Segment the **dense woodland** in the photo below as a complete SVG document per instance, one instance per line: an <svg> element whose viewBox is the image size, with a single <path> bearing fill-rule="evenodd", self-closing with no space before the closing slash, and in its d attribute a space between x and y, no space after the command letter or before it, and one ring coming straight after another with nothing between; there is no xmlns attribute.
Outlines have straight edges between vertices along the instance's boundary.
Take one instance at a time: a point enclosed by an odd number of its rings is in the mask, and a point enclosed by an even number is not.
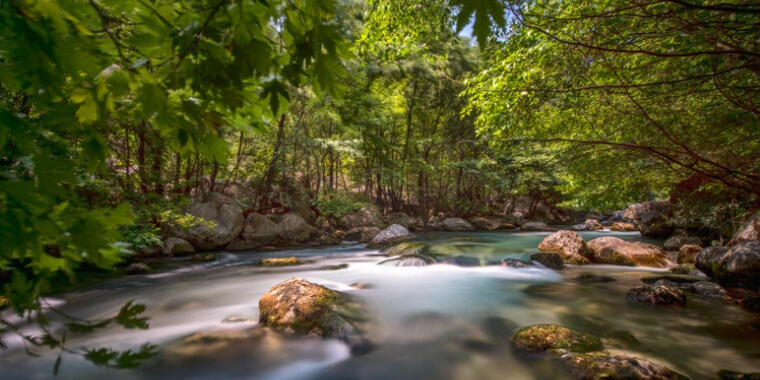
<svg viewBox="0 0 760 380"><path fill-rule="evenodd" d="M679 223L726 236L757 209L760 195L760 5L749 1L675 0L638 1L368 0L6 0L0 2L0 274L3 300L19 312L40 309L40 296L52 290L54 284L76 282L78 270L111 269L134 255L137 247L161 240L161 223L197 223L183 211L187 203L216 191L231 195L245 211L272 215L290 207L287 194L307 194L316 215L338 215L373 202L385 213L402 211L425 220L440 213L464 217L510 213L521 197L544 203L568 215L619 210L633 202L671 198ZM139 310L127 305L120 321L139 325ZM110 366L131 365L136 356L122 362L92 355Z"/></svg>

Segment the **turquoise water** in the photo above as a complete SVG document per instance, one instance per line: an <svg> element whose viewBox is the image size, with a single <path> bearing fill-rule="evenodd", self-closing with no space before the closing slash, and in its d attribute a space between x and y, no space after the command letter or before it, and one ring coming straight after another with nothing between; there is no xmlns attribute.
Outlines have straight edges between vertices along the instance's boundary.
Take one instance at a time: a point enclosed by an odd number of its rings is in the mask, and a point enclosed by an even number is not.
<svg viewBox="0 0 760 380"><path fill-rule="evenodd" d="M103 318L111 315L129 299L146 305L151 327L147 330L125 330L114 327L92 334L68 338L69 346L106 346L116 349L134 348L147 341L160 346L160 354L135 370L103 370L75 355L64 355L59 377L65 379L389 379L566 379L570 377L554 362L513 352L508 339L516 327L545 322L559 323L604 337L610 350L632 353L655 361L695 378L714 378L717 370L760 371L760 324L756 316L722 301L689 297L686 308L656 307L626 302L625 292L658 269L595 266L572 267L561 271L534 268L514 269L492 264L506 258L526 259L547 233L531 232L433 233L419 235L432 255L466 256L477 259L481 266L467 267L439 264L422 267L397 267L377 264L386 258L360 245L349 244L336 247L259 253L220 253L216 262L186 266L156 274L119 278L52 298L48 301L67 313L83 318ZM184 338L197 332L220 330L244 331L256 326L259 299L272 285L297 276L356 296L366 304L372 316L370 333L377 347L367 354L351 356L349 348L339 341L288 337L270 333L251 339L237 339L223 342L207 341L194 345L181 344ZM51 378L56 352L42 352L40 358L26 355L18 339L4 337L10 349L0 354L0 379ZM310 262L298 267L264 268L255 265L262 257L297 256ZM599 273L615 277L619 281L602 284L580 284L573 279L580 273ZM586 240L605 234L640 241L638 233L584 232ZM250 322L222 323L225 318L235 315L250 318ZM324 266L347 264L347 269L327 270ZM370 285L364 290L350 286L357 282Z"/></svg>

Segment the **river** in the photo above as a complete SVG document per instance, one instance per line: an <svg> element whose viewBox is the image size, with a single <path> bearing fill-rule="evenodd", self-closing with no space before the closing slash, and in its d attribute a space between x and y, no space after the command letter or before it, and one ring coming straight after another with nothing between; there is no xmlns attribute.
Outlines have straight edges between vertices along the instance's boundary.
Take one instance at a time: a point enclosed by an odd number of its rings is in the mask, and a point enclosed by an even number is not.
<svg viewBox="0 0 760 380"><path fill-rule="evenodd" d="M377 265L386 258L360 244L345 244L335 247L264 252L219 253L216 261L193 265L176 265L157 273L113 279L50 298L48 302L68 314L87 319L111 317L129 299L146 305L151 327L146 330L127 330L114 326L90 334L68 337L67 344L73 347L107 346L116 349L131 349L147 342L160 346L159 354L136 369L118 370L98 368L78 355L64 354L58 378L67 379L445 379L570 379L556 362L513 352L508 339L517 327L538 323L559 323L605 338L605 344L614 351L631 353L665 365L695 379L714 378L717 370L760 371L760 324L756 316L721 300L703 299L689 293L686 307L658 307L626 301L625 292L660 269L588 265L558 271L537 268L515 269L495 264L505 258L527 259L547 232L422 233L417 239L428 244L431 253L476 258L481 265L467 267L445 264L411 267ZM200 331L227 329L250 329L258 318L258 300L271 286L296 276L357 296L371 311L372 336L377 346L368 353L352 356L347 346L339 341L305 337L284 337L269 332L264 339L234 341L218 350L211 343L190 349L180 343L184 337ZM27 355L19 338L3 337L10 349L0 353L0 379L50 379L57 352L42 352L40 358ZM309 262L302 266L267 268L255 265L261 258L295 256ZM580 273L595 273L615 277L615 282L587 284L574 280ZM583 232L584 239L611 235L633 240L642 240L638 233ZM221 321L230 316L248 317L250 321L231 323ZM367 284L362 290L351 285L356 283Z"/></svg>

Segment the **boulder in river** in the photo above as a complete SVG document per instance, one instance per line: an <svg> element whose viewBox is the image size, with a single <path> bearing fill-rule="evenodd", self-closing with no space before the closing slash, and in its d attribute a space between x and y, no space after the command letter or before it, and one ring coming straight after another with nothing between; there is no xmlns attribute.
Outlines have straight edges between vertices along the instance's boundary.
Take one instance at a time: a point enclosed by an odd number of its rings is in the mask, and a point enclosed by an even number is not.
<svg viewBox="0 0 760 380"><path fill-rule="evenodd" d="M376 236L381 232L381 229L377 227L356 227L347 231L343 237L344 240L351 241L355 241L366 244L370 242Z"/></svg>
<svg viewBox="0 0 760 380"><path fill-rule="evenodd" d="M541 252L539 253L535 253L531 255L531 260L541 264L542 265L547 268L558 270L564 269L564 263L562 255L555 253L547 253Z"/></svg>
<svg viewBox="0 0 760 380"><path fill-rule="evenodd" d="M243 229L244 221L242 210L233 199L218 193L211 192L204 201L191 203L186 212L194 216L201 218L205 221L188 228L180 226L170 226L170 235L189 241L197 250L209 250L219 248L229 243L239 235Z"/></svg>
<svg viewBox="0 0 760 380"><path fill-rule="evenodd" d="M302 217L295 213L290 212L280 216L280 221L277 225L279 238L289 244L306 242L317 235L318 231L316 228L308 224Z"/></svg>
<svg viewBox="0 0 760 380"><path fill-rule="evenodd" d="M391 258L387 260L382 261L377 265L388 265L400 267L414 267L430 265L436 263L436 260L431 257L425 255L419 254L406 254L408 255L399 256Z"/></svg>
<svg viewBox="0 0 760 380"><path fill-rule="evenodd" d="M593 253L590 258L592 262L607 264L630 266L666 267L670 264L667 259L667 254L657 246L651 244L640 242L629 242L616 237L607 236L590 240L587 245Z"/></svg>
<svg viewBox="0 0 760 380"><path fill-rule="evenodd" d="M689 290L699 295L707 298L724 299L728 299L728 292L722 287L718 284L713 282L707 281L700 281L692 283L689 287Z"/></svg>
<svg viewBox="0 0 760 380"><path fill-rule="evenodd" d="M472 231L476 229L474 226L467 221L461 218L455 217L449 217L444 219L441 223L441 228L447 231Z"/></svg>
<svg viewBox="0 0 760 380"><path fill-rule="evenodd" d="M686 304L686 296L680 289L671 283L665 280L660 280L651 285L640 285L629 290L626 295L626 298L630 300L644 303L648 303L656 305L677 305L682 306Z"/></svg>
<svg viewBox="0 0 760 380"><path fill-rule="evenodd" d="M376 227L381 228L384 226L382 214L377 206L369 205L362 208L356 211L348 213L342 216L339 221L339 226L347 230L357 227Z"/></svg>
<svg viewBox="0 0 760 380"><path fill-rule="evenodd" d="M638 380L678 380L687 379L689 378L676 372L668 368L650 361L629 355L616 355L606 352L592 352L588 353L573 353L563 356L561 359L569 368L575 377L579 379L615 379Z"/></svg>
<svg viewBox="0 0 760 380"><path fill-rule="evenodd" d="M502 261L500 265L505 267L516 268L530 268L533 266L529 263L527 263L523 261L515 259L508 258L503 260Z"/></svg>
<svg viewBox="0 0 760 380"><path fill-rule="evenodd" d="M245 225L241 237L248 242L260 246L266 245L272 243L279 235L279 230L277 224L264 215L257 213L250 213L246 218Z"/></svg>
<svg viewBox="0 0 760 380"><path fill-rule="evenodd" d="M408 229L398 224L393 224L380 232L369 242L368 247L376 248L390 245L397 242L410 239L414 237L414 235L410 233Z"/></svg>
<svg viewBox="0 0 760 380"><path fill-rule="evenodd" d="M525 223L520 226L520 229L524 231L548 231L552 229L545 223L543 222L537 222L533 221L535 222L529 222Z"/></svg>
<svg viewBox="0 0 760 380"><path fill-rule="evenodd" d="M565 264L586 264L590 261L585 257L592 252L587 246L585 241L577 232L566 230L561 230L546 237L539 243L538 248L541 252L560 254Z"/></svg>
<svg viewBox="0 0 760 380"><path fill-rule="evenodd" d="M177 255L193 254L195 250L191 243L183 239L178 238L174 237L169 237L165 242L163 249L164 254L172 256Z"/></svg>
<svg viewBox="0 0 760 380"><path fill-rule="evenodd" d="M515 224L512 220L502 217L475 217L469 220L474 225L480 230L492 231L497 230L510 229L515 228Z"/></svg>
<svg viewBox="0 0 760 380"><path fill-rule="evenodd" d="M366 334L361 325L366 321L366 313L362 306L346 294L315 284L303 279L293 278L270 288L262 297L259 302L260 318L258 322L275 330L291 334L306 334L342 340L349 344L354 350L366 347L369 343Z"/></svg>
<svg viewBox="0 0 760 380"><path fill-rule="evenodd" d="M521 350L531 352L541 352L561 349L579 353L598 351L603 349L603 345L600 339L589 334L584 333L578 330L555 324L538 324L518 329L512 337L512 342L515 347Z"/></svg>
<svg viewBox="0 0 760 380"><path fill-rule="evenodd" d="M539 324L520 329L513 335L512 340L514 346L522 351L535 352L545 352L560 360L567 366L577 379L620 379L643 380L679 380L688 378L667 368L644 359L628 355L616 355L606 351L601 340L595 336L570 328L553 324Z"/></svg>
<svg viewBox="0 0 760 380"><path fill-rule="evenodd" d="M677 263L682 264L693 264L697 255L702 249L702 247L698 245L687 244L680 247L677 258Z"/></svg>
<svg viewBox="0 0 760 380"><path fill-rule="evenodd" d="M667 237L674 229L667 224L667 219L672 210L672 205L667 201L651 201L647 202L633 204L627 207L623 215L623 219L634 224L644 236L661 237Z"/></svg>
<svg viewBox="0 0 760 380"><path fill-rule="evenodd" d="M143 263L131 263L125 270L127 275L133 275L150 273L152 270L149 266Z"/></svg>
<svg viewBox="0 0 760 380"><path fill-rule="evenodd" d="M702 244L702 240L698 237L690 236L672 236L666 240L663 245L663 249L667 251L678 251L682 246L687 245L695 245L699 246Z"/></svg>
<svg viewBox="0 0 760 380"><path fill-rule="evenodd" d="M259 264L260 265L266 267L272 267L291 266L300 265L305 263L293 255L289 257L269 258L262 259Z"/></svg>
<svg viewBox="0 0 760 380"><path fill-rule="evenodd" d="M670 273L682 275L694 275L698 274L697 270L693 264L679 264L673 267L671 267L668 271L668 273Z"/></svg>
<svg viewBox="0 0 760 380"><path fill-rule="evenodd" d="M403 212L395 212L387 215L386 220L390 225L394 224L398 224L408 229L413 229L416 227L416 223L415 219L411 217L407 214Z"/></svg>
<svg viewBox="0 0 760 380"><path fill-rule="evenodd" d="M422 243L414 242L402 242L398 244L384 250L383 253L388 256L399 256L417 254L421 254L426 247L426 245Z"/></svg>
<svg viewBox="0 0 760 380"><path fill-rule="evenodd" d="M585 227L586 230L591 231L601 230L605 227L600 223L600 221L596 219L587 219L584 223Z"/></svg>
<svg viewBox="0 0 760 380"><path fill-rule="evenodd" d="M609 229L612 231L623 232L636 231L636 227L635 225L631 223L621 222L615 222L610 225Z"/></svg>
<svg viewBox="0 0 760 380"><path fill-rule="evenodd" d="M706 248L699 253L695 259L695 263L698 268L713 278L719 283L724 286L731 287L741 287L755 290L760 289L760 241L756 240L746 240L738 243L731 247L710 247Z"/></svg>
<svg viewBox="0 0 760 380"><path fill-rule="evenodd" d="M593 283L602 283L613 282L617 281L615 278L608 276L592 274L593 273L584 273L579 275L575 278L578 282L590 284Z"/></svg>

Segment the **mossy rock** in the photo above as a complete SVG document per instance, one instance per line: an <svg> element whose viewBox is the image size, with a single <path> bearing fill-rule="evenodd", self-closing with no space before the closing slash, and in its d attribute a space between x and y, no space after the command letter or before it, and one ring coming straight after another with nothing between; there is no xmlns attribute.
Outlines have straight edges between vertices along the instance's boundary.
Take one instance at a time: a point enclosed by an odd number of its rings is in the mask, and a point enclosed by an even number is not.
<svg viewBox="0 0 760 380"><path fill-rule="evenodd" d="M591 284L592 283L602 283L613 282L617 281L615 278L608 276L592 274L593 273L584 273L577 276L575 280L581 283Z"/></svg>
<svg viewBox="0 0 760 380"><path fill-rule="evenodd" d="M192 256L191 255L190 261L195 262L211 262L216 260L216 255L212 253L208 253L204 254L196 254Z"/></svg>
<svg viewBox="0 0 760 380"><path fill-rule="evenodd" d="M519 349L530 352L543 352L548 350L552 351L561 349L579 353L583 353L602 350L603 346L601 339L574 329L554 324L538 324L519 329L512 337L513 344Z"/></svg>
<svg viewBox="0 0 760 380"><path fill-rule="evenodd" d="M265 267L272 267L291 266L300 265L306 263L295 257L291 256L292 257L270 258L262 259L259 265Z"/></svg>
<svg viewBox="0 0 760 380"><path fill-rule="evenodd" d="M325 270L338 270L345 269L349 267L349 264L345 263L341 263L343 264L327 265L323 266L318 269Z"/></svg>
<svg viewBox="0 0 760 380"><path fill-rule="evenodd" d="M362 306L351 297L345 294L302 279L293 278L271 288L259 301L260 323L275 330L289 334L312 335L342 340L349 344L354 351L367 349L370 345L362 326L367 320L366 312Z"/></svg>
<svg viewBox="0 0 760 380"><path fill-rule="evenodd" d="M646 360L627 355L613 355L607 352L590 352L586 353L573 353L563 356L561 360L567 365L575 377L579 379L617 379L640 380L677 380L688 379L688 377L673 371L668 368Z"/></svg>
<svg viewBox="0 0 760 380"><path fill-rule="evenodd" d="M668 270L668 273L683 275L693 275L697 273L696 267L692 264L678 264Z"/></svg>
<svg viewBox="0 0 760 380"><path fill-rule="evenodd" d="M426 244L413 242L402 242L383 251L386 256L400 256L416 254L421 254L425 249L427 247Z"/></svg>

